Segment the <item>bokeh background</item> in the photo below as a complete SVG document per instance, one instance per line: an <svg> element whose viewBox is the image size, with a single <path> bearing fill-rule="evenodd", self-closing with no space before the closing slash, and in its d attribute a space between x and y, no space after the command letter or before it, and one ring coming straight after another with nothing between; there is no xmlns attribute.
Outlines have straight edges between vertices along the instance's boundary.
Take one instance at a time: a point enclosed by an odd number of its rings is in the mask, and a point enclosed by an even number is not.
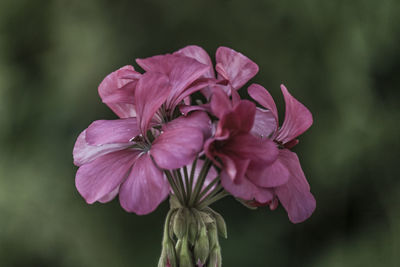
<svg viewBox="0 0 400 267"><path fill-rule="evenodd" d="M0 266L100 267L105 266L155 266L159 257L163 220L169 206L165 202L152 215L140 216L124 212L116 200L107 204L87 205L74 188L74 176L77 168L72 164L72 148L79 133L95 119L112 119L116 117L101 101L97 94L97 86L106 75L124 65L135 64L135 58L171 52L190 44L201 45L213 56L218 46L229 46L245 54L259 64L260 72L252 81L263 84L276 99L282 116L284 107L279 85L284 82L292 93L312 111L315 123L295 148L317 200L317 209L309 221L296 225L291 224L282 208L272 212L266 209L251 212L230 197L214 205L215 209L223 214L228 226L228 240L221 240L224 266L322 266L326 267L341 266L400 266L400 215L399 138L400 108L400 0L357 0L241 1L237 0L167 1L58 0L54 1L2 0L0 4Z"/></svg>

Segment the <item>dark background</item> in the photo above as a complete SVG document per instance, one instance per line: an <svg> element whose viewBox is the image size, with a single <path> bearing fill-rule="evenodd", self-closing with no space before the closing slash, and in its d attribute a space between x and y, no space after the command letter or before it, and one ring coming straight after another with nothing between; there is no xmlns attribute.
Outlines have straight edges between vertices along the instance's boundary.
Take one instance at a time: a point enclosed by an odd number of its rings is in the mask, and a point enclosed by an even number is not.
<svg viewBox="0 0 400 267"><path fill-rule="evenodd" d="M302 224L295 225L290 223L282 207L272 212L266 209L249 211L230 197L213 206L223 214L228 226L228 240L221 240L224 266L232 267L239 266L400 266L400 193L399 160L400 12L400 0L330 1L312 0L290 1L204 1L105 1L66 1L1 0L0 5L0 266L97 266L156 266L159 255L163 221L169 206L164 202L152 215L140 216L124 212L116 199L108 204L87 205L73 186L76 168L72 163L72 149L77 135L94 120L117 118L98 98L97 86L107 74L124 65L133 64L135 58L171 52L190 44L196 44L205 48L213 58L218 45L229 46L253 59L260 66L260 73L252 80L265 86L276 99L282 117L285 106L278 86L284 82L291 92L313 112L314 124L295 148L317 201L317 209L311 218Z"/></svg>

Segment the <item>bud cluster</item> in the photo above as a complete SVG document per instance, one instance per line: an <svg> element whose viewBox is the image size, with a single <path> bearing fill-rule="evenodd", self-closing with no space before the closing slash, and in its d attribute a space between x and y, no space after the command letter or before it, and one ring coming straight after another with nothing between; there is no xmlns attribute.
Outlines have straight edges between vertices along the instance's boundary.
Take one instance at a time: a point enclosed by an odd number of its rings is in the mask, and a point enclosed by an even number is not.
<svg viewBox="0 0 400 267"><path fill-rule="evenodd" d="M180 206L173 195L170 200L171 208L167 216L164 227L164 234L162 244L162 251L158 267L203 267L207 266L218 267L222 265L221 249L219 242L218 235L227 238L227 233L225 221L221 215L208 207L201 209L194 207L190 207Z"/></svg>

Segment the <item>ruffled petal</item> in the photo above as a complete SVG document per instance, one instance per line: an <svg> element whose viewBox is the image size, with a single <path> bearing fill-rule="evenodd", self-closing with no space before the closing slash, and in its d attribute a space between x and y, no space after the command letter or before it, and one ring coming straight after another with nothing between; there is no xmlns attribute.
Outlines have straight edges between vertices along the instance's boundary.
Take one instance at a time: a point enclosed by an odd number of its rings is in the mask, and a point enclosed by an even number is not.
<svg viewBox="0 0 400 267"><path fill-rule="evenodd" d="M250 160L248 159L243 158L233 153L229 153L229 154L218 152L220 153L216 153L216 155L222 162L222 171L223 171L228 175L230 179L236 183L240 182L243 178L245 174L250 163Z"/></svg>
<svg viewBox="0 0 400 267"><path fill-rule="evenodd" d="M287 212L291 222L295 223L299 223L309 218L315 209L316 205L315 199L311 193L310 188L302 169L298 158L296 154L284 148L280 154L280 158L282 162L286 166L290 173L290 177L287 183L282 186L277 187L275 191L279 200Z"/></svg>
<svg viewBox="0 0 400 267"><path fill-rule="evenodd" d="M186 165L194 160L195 156L201 151L203 144L203 132L197 128L189 127L179 127L165 130L161 135L156 138L152 145L150 152L158 166L163 169L176 169Z"/></svg>
<svg viewBox="0 0 400 267"><path fill-rule="evenodd" d="M148 153L139 156L126 180L121 186L119 196L121 205L126 211L135 213L139 215L147 214L155 210L162 201L168 196L169 190L169 185L162 172L153 162Z"/></svg>
<svg viewBox="0 0 400 267"><path fill-rule="evenodd" d="M87 203L91 204L103 198L117 188L124 180L128 172L139 153L138 151L130 150L123 150L121 151L113 152L99 157L95 160L83 165L77 170L75 183L78 190Z"/></svg>
<svg viewBox="0 0 400 267"><path fill-rule="evenodd" d="M278 114L275 102L270 94L265 88L260 85L256 84L253 84L249 86L248 90L248 94L256 101L265 108L269 110L272 114L272 115L275 120L275 127L274 131L278 130Z"/></svg>
<svg viewBox="0 0 400 267"><path fill-rule="evenodd" d="M277 127L276 120L273 115L271 111L259 108L256 108L256 110L254 122L253 126L250 132L254 135L260 137L267 137L272 139L274 134L275 134Z"/></svg>
<svg viewBox="0 0 400 267"><path fill-rule="evenodd" d="M138 83L135 93L137 117L138 119L139 127L143 135L145 135L148 128L149 124L153 117L156 112L165 101L171 91L171 88L168 77L164 74L152 72L144 73Z"/></svg>
<svg viewBox="0 0 400 267"><path fill-rule="evenodd" d="M224 115L225 114L231 111L232 111L232 103L227 94L222 90L214 90L213 94L212 95L210 103L212 112L217 118L221 119Z"/></svg>
<svg viewBox="0 0 400 267"><path fill-rule="evenodd" d="M258 70L257 64L252 61L248 58L242 54L232 49L225 47L219 47L216 52L216 60L217 64L216 66L216 70L224 79L228 80L232 87L237 90L241 87L248 81L257 74Z"/></svg>
<svg viewBox="0 0 400 267"><path fill-rule="evenodd" d="M195 111L186 116L181 116L174 120L164 125L163 128L164 131L169 130L188 127L196 128L203 132L204 138L207 138L211 136L211 132L212 128L211 121L209 117L206 112L200 111Z"/></svg>
<svg viewBox="0 0 400 267"><path fill-rule="evenodd" d="M273 194L272 190L265 188L259 187L254 184L249 180L245 178L238 183L236 183L230 179L229 175L223 170L220 175L221 175L221 183L224 188L234 196L241 199L246 200L256 200L257 202L264 203L271 201L273 198Z"/></svg>
<svg viewBox="0 0 400 267"><path fill-rule="evenodd" d="M125 66L110 74L102 81L98 88L98 92L103 102L121 118L125 118L132 117L136 116L134 101L134 92L139 78L141 74L135 71L132 66L128 65L129 66Z"/></svg>
<svg viewBox="0 0 400 267"><path fill-rule="evenodd" d="M255 116L256 108L255 104L247 100L241 100L233 109L231 112L225 113L219 122L218 128L222 128L230 130L231 132L242 133L248 133L252 129L254 121Z"/></svg>
<svg viewBox="0 0 400 267"><path fill-rule="evenodd" d="M285 115L285 119L283 124L279 131L276 139L284 144L294 139L303 133L312 125L313 121L312 115L310 111L290 94L284 85L281 85L281 89L284 96L286 106Z"/></svg>
<svg viewBox="0 0 400 267"><path fill-rule="evenodd" d="M99 120L95 121L87 128L86 133L86 141L91 145L99 145L117 143L127 143L134 137L140 134L140 131L138 127L136 118L126 118L128 119L110 120Z"/></svg>
<svg viewBox="0 0 400 267"><path fill-rule="evenodd" d="M80 166L87 163L92 161L99 157L109 153L117 151L122 150L132 145L128 143L120 143L108 144L97 146L89 145L86 139L86 130L84 130L78 137L75 144L73 151L73 157L75 166Z"/></svg>

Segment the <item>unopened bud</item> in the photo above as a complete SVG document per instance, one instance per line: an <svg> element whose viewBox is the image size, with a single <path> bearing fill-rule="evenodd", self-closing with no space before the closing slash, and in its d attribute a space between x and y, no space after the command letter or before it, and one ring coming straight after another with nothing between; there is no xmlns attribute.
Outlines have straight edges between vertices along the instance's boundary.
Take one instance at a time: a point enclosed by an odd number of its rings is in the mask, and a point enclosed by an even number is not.
<svg viewBox="0 0 400 267"><path fill-rule="evenodd" d="M183 239L187 232L188 224L187 226L188 221L187 220L188 216L187 216L189 212L188 211L186 208L180 208L177 212L174 217L173 225L173 229L174 233L178 238L179 239Z"/></svg>
<svg viewBox="0 0 400 267"><path fill-rule="evenodd" d="M211 250L212 249L217 246L219 246L218 236L217 227L215 222L214 222L207 225L207 230L209 242L209 246Z"/></svg>
<svg viewBox="0 0 400 267"><path fill-rule="evenodd" d="M221 267L222 265L222 263L221 250L219 245L217 245L211 250L209 262L208 266L211 267Z"/></svg>
<svg viewBox="0 0 400 267"><path fill-rule="evenodd" d="M164 240L162 245L163 245L161 256L158 265L158 267L177 267L177 262L175 249L172 241L168 238L167 240Z"/></svg>
<svg viewBox="0 0 400 267"><path fill-rule="evenodd" d="M194 245L195 242L198 234L198 227L199 229L198 223L194 214L191 209L191 211L188 213L190 214L189 219L189 223L188 221L189 226L188 233L188 240L191 245Z"/></svg>
<svg viewBox="0 0 400 267"><path fill-rule="evenodd" d="M214 211L212 211L212 213L214 217L216 222L217 228L219 234L226 239L227 237L227 229L226 224L222 216L218 213Z"/></svg>
<svg viewBox="0 0 400 267"><path fill-rule="evenodd" d="M210 250L209 245L209 241L207 233L207 230L205 225L202 226L200 232L199 237L196 242L194 248L194 256L196 261L200 261L203 265L206 262L209 255Z"/></svg>
<svg viewBox="0 0 400 267"><path fill-rule="evenodd" d="M182 267L194 267L193 259L190 251L188 241L186 236L182 241L182 244L179 253L179 266Z"/></svg>

